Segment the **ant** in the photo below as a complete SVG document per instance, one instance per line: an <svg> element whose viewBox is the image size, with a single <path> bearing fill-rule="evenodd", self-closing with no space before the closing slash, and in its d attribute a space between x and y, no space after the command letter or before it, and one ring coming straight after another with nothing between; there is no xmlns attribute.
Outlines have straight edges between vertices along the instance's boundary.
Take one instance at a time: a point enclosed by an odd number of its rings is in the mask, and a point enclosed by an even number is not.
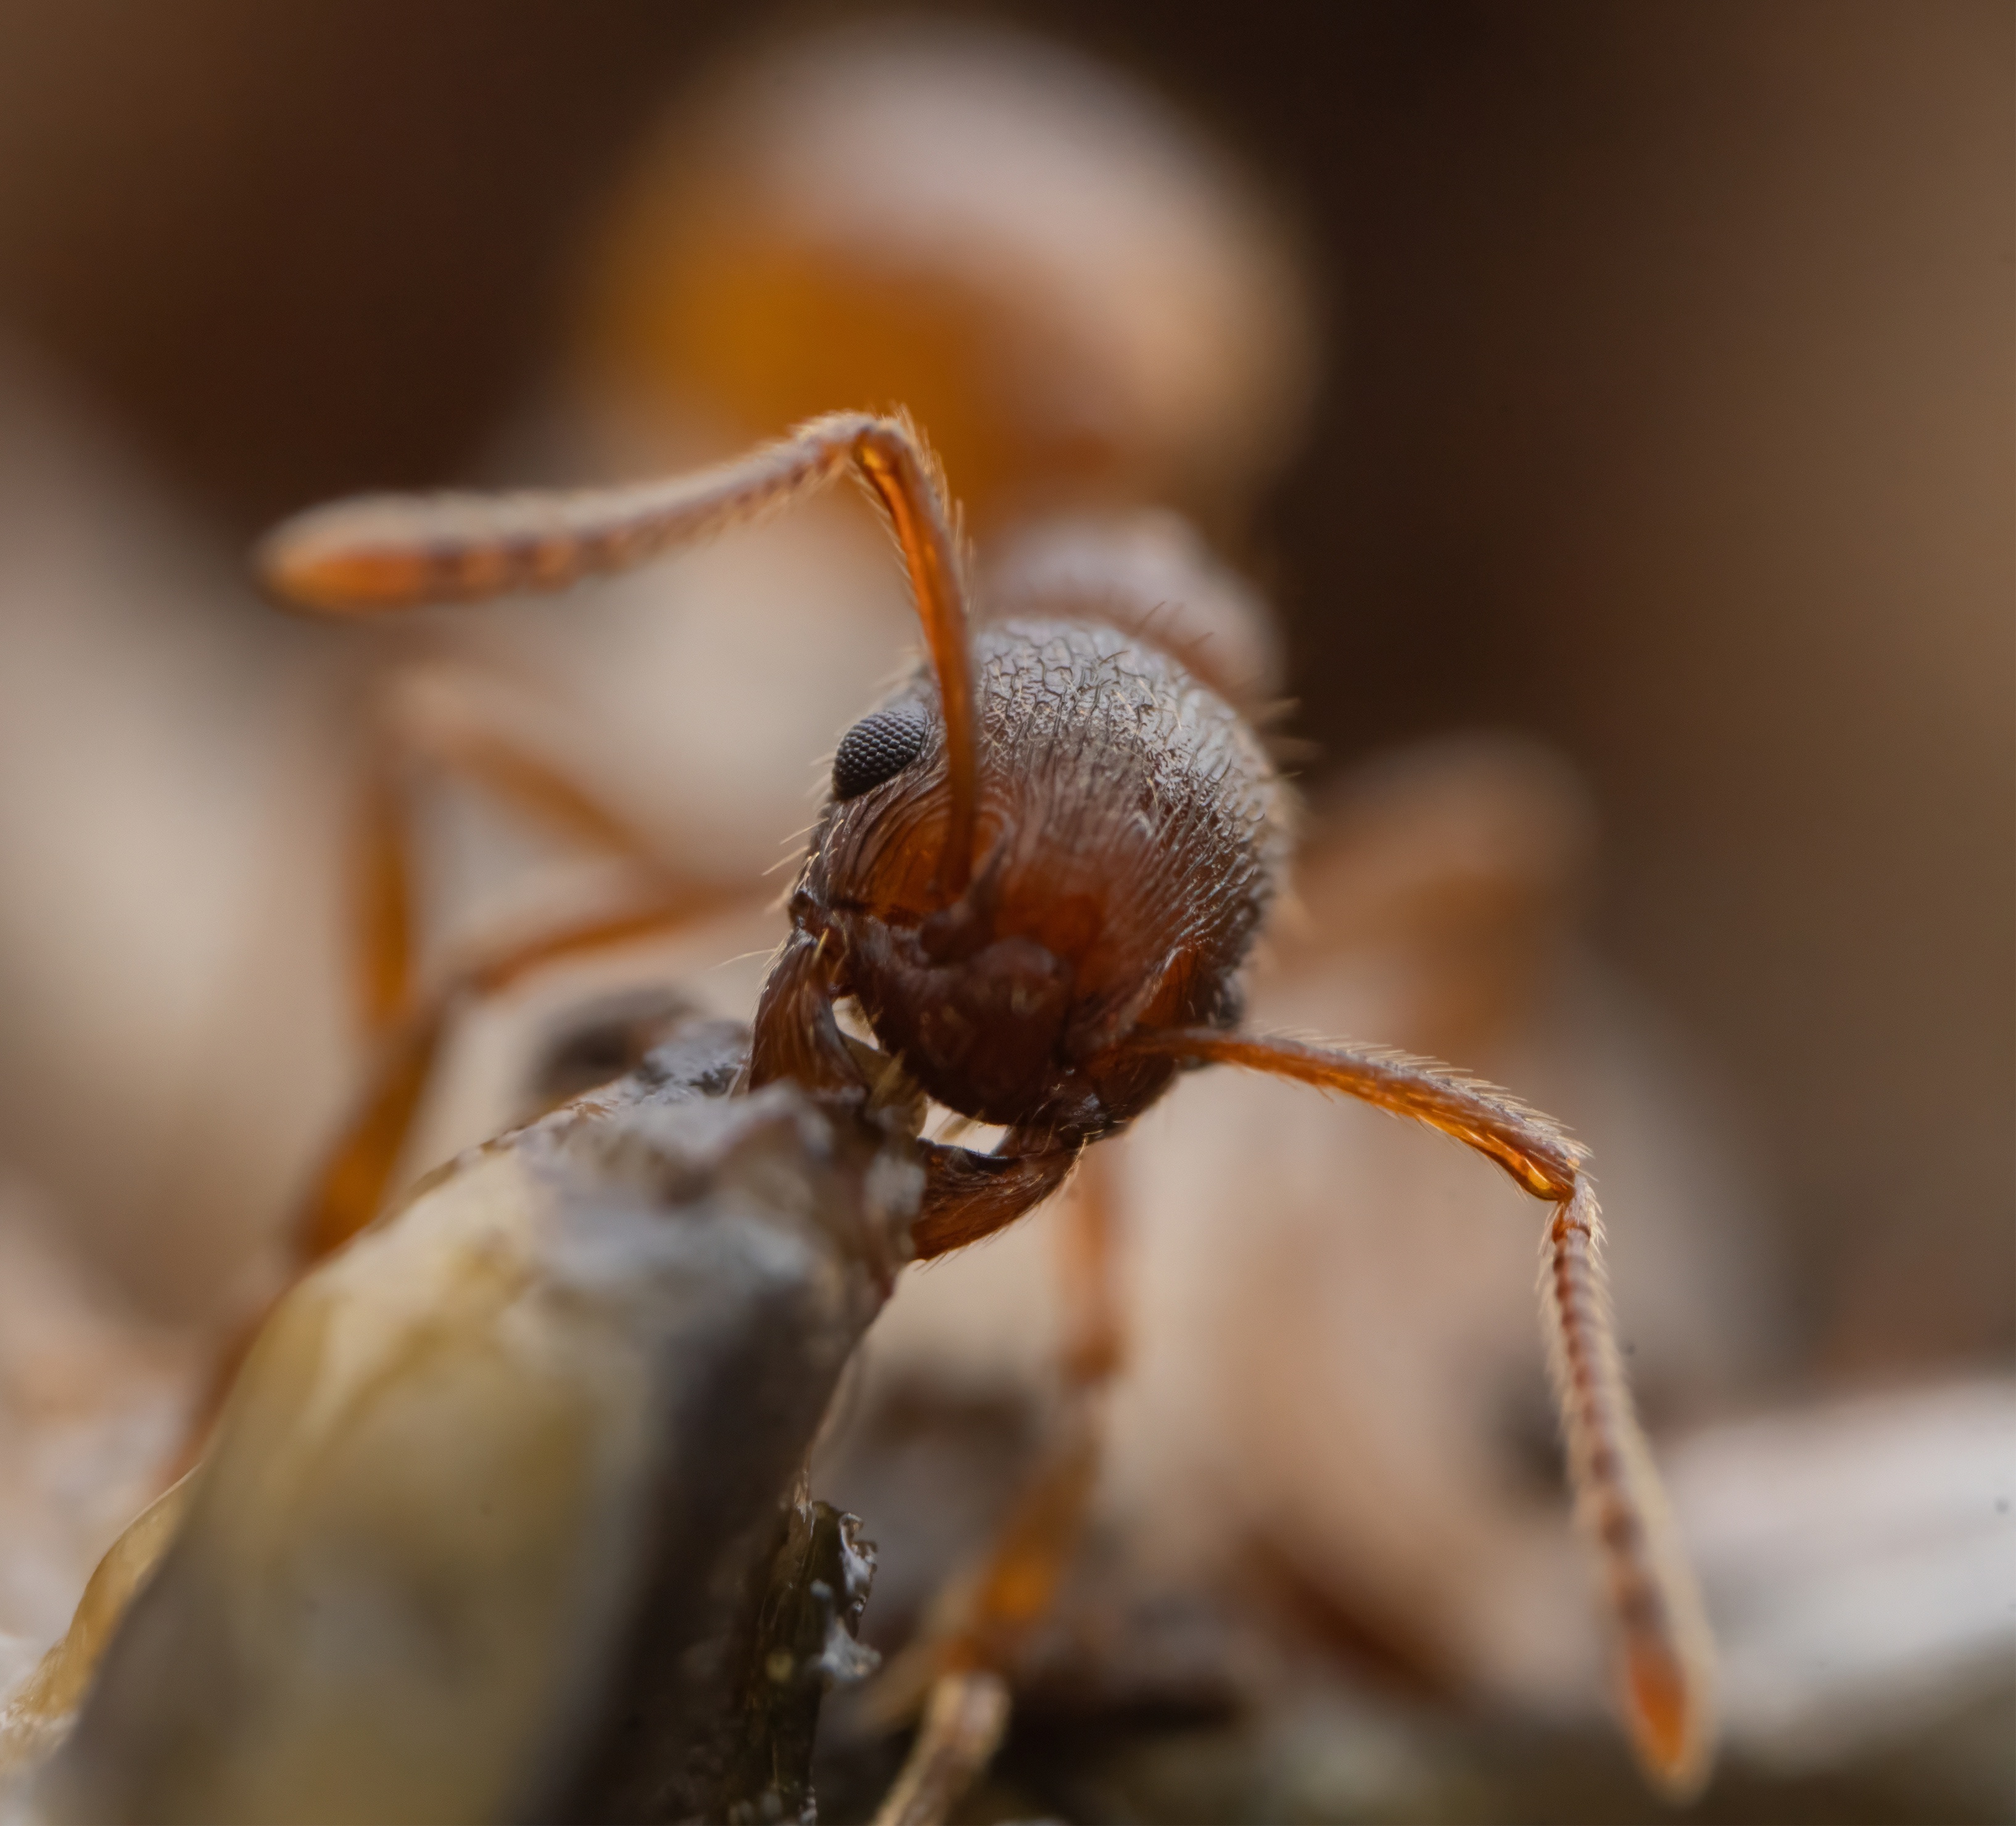
<svg viewBox="0 0 2016 1826"><path fill-rule="evenodd" d="M1291 848L1287 794L1213 650L1176 606L1140 600L1118 568L1111 586L1011 599L972 618L956 519L932 456L907 418L848 412L821 417L741 459L670 481L576 493L361 499L308 511L269 535L257 560L271 592L299 608L353 618L568 586L780 508L851 472L894 531L923 633L927 659L846 734L788 906L790 931L768 971L739 1091L788 1079L837 1118L929 1099L1003 1133L992 1152L920 1140L925 1190L910 1238L916 1258L930 1259L999 1231L1056 1192L1093 1144L1118 1134L1190 1068L1229 1064L1345 1093L1440 1130L1487 1157L1550 1208L1543 1250L1543 1305L1571 1474L1618 1644L1622 1710L1646 1770L1669 1792L1690 1793L1705 1776L1712 1745L1708 1637L1690 1573L1671 1545L1663 1501L1622 1374L1600 1266L1600 1219L1582 1148L1549 1118L1451 1067L1384 1049L1326 1046L1244 1030L1239 975L1274 898ZM1082 1454L1012 1523L974 1627L941 1666L919 1749L943 1763L983 1761L1004 1716L998 1667L1012 1620L1054 1574L1061 1513L1086 1480ZM309 1257L333 1248L373 1217L442 1032L448 992L413 1001L361 1115L332 1156L302 1236ZM463 973L453 991L495 989L543 963L683 924L718 901L670 879L650 904L539 938ZM490 773L615 842L617 827L567 781L530 775L524 758L491 756ZM395 954L382 972L395 1004L402 967Z"/></svg>

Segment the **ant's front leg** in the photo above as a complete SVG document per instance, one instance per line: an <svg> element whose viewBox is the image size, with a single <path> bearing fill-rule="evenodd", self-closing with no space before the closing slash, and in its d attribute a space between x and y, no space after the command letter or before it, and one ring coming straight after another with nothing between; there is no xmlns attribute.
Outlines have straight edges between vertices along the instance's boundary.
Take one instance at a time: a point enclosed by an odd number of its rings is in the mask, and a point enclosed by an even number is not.
<svg viewBox="0 0 2016 1826"><path fill-rule="evenodd" d="M455 1009L471 997L496 994L543 965L668 932L744 896L741 889L679 875L653 850L646 836L538 747L487 679L464 669L430 664L396 668L380 688L373 710L375 738L361 797L353 868L360 1015L377 1046L364 1092L322 1161L297 1219L294 1244L303 1266L320 1259L367 1224L383 1204ZM618 910L549 931L453 966L431 985L420 981L416 828L418 798L430 772L478 791L517 816L628 865L635 896Z"/></svg>
<svg viewBox="0 0 2016 1826"><path fill-rule="evenodd" d="M545 966L669 935L742 898L703 888L667 890L621 911L566 925L466 962L447 973L440 984L413 998L402 1017L383 1039L362 1094L324 1156L299 1212L293 1239L299 1266L304 1269L341 1245L370 1223L383 1207L452 1017L467 1003L500 993Z"/></svg>
<svg viewBox="0 0 2016 1826"><path fill-rule="evenodd" d="M380 676L368 710L371 733L352 845L352 896L357 937L355 980L365 1031L381 1035L398 1023L416 999L418 966L417 814L429 778L436 777L474 791L526 823L542 827L566 841L623 863L639 879L640 898L689 885L668 868L646 834L548 753L534 704L489 671L458 662L427 660L392 665Z"/></svg>
<svg viewBox="0 0 2016 1826"><path fill-rule="evenodd" d="M450 1019L466 999L498 993L546 963L589 955L643 938L667 935L723 906L719 897L668 898L659 902L551 931L469 963L432 992L420 996L382 1041L362 1095L319 1165L293 1226L288 1284L366 1227L383 1208L422 1098L429 1086ZM194 1464L244 1358L271 1311L270 1300L239 1327L221 1354L170 1467L177 1477Z"/></svg>
<svg viewBox="0 0 2016 1826"><path fill-rule="evenodd" d="M339 1248L372 1222L384 1206L455 1012L470 1000L499 993L545 965L669 934L747 897L742 890L676 877L630 825L482 706L467 682L434 674L422 692L411 673L394 675L376 706L376 734L362 788L352 872L359 1013L374 1048L362 1090L315 1167L292 1226L290 1280ZM415 801L422 768L432 767L484 791L513 810L635 866L637 895L627 906L463 960L431 984L421 983L416 967ZM265 1315L263 1309L243 1324L222 1352L174 1464L178 1473L192 1463Z"/></svg>
<svg viewBox="0 0 2016 1826"><path fill-rule="evenodd" d="M940 1595L930 1627L887 1669L877 1710L892 1722L924 1699L918 1734L876 1826L918 1826L941 1819L990 1760L1009 1722L1010 1684L1047 1619L1078 1551L1097 1484L1105 1438L1106 1396L1125 1357L1124 1331L1118 1270L1118 1182L1111 1153L1062 1150L1066 1164L1082 1154L1082 1167L1062 1208L1061 1290L1065 1307L1061 1401L1040 1458L985 1551ZM1044 1184L1046 1194L1060 1151L1009 1158L996 1186ZM969 1225L977 1215L968 1201L960 1216Z"/></svg>

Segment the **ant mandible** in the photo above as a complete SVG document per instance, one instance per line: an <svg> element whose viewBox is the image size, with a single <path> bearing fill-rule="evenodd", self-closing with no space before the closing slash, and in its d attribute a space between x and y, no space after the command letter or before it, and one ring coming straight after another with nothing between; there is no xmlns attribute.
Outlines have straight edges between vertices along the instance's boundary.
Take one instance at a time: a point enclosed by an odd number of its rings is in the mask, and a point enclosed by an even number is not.
<svg viewBox="0 0 2016 1826"><path fill-rule="evenodd" d="M350 618L565 587L769 512L851 470L890 521L908 571L929 659L839 744L832 786L789 903L790 931L761 992L743 1089L787 1078L840 1115L903 1087L1006 1133L992 1152L920 1141L927 1185L913 1238L917 1257L931 1258L999 1231L1058 1190L1085 1148L1125 1129L1187 1068L1233 1064L1348 1094L1438 1129L1485 1155L1549 1206L1540 1287L1578 1509L1598 1561L1619 1655L1621 1705L1641 1760L1664 1788L1686 1792L1704 1776L1712 1739L1706 1632L1622 1376L1599 1262L1600 1222L1582 1147L1547 1118L1451 1068L1389 1050L1313 1044L1242 1031L1238 978L1288 859L1286 794L1258 737L1211 681L1208 647L1180 641L1125 597L970 623L956 526L934 460L906 419L841 412L734 462L664 482L575 493L365 498L309 511L270 535L257 560L268 588L288 603ZM332 1163L308 1230L311 1252L333 1247L372 1216L441 1030L441 997L409 1021L364 1115ZM492 989L539 962L683 922L697 903L673 893L658 907L545 938L491 965L463 985ZM880 1050L842 1032L837 1010L851 1001Z"/></svg>

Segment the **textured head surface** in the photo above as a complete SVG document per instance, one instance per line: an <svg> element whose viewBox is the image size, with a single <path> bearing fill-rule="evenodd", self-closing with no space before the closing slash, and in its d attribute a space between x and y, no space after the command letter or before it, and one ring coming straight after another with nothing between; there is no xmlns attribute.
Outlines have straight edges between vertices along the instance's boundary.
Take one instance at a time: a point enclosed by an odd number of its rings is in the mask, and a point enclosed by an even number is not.
<svg viewBox="0 0 2016 1826"><path fill-rule="evenodd" d="M917 759L876 787L826 809L794 909L800 924L840 949L842 987L859 999L879 1039L939 1100L978 1118L1093 1133L1135 1112L1168 1079L1166 1065L1094 1062L1134 1028L1222 1021L1233 1007L1233 980L1271 896L1286 843L1281 789L1258 740L1233 709L1168 655L1113 628L1074 621L1014 619L981 628L974 637L981 726L980 837L972 886L950 904L934 878L949 802L934 682L923 672L898 688L889 704L916 705L930 728Z"/></svg>

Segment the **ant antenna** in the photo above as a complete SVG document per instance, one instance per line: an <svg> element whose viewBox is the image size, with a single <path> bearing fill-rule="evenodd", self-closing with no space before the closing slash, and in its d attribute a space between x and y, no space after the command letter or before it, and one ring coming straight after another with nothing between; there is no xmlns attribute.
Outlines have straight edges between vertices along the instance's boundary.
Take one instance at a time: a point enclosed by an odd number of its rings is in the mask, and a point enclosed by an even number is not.
<svg viewBox="0 0 2016 1826"><path fill-rule="evenodd" d="M935 462L907 417L839 412L808 422L784 439L726 463L663 481L589 491L364 496L311 510L287 520L262 541L254 560L262 583L286 606L353 618L567 588L586 578L632 569L673 547L761 517L851 469L877 501L898 542L940 690L950 808L936 880L949 899L958 899L970 883L978 827L977 719L970 638L957 539Z"/></svg>

